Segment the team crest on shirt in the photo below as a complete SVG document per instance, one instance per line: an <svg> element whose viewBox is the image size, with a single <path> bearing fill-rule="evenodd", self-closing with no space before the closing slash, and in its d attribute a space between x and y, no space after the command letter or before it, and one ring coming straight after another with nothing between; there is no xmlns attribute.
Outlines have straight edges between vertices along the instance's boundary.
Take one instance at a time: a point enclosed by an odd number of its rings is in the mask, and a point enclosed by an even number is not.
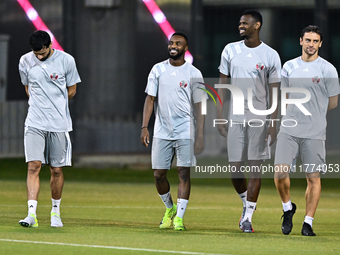
<svg viewBox="0 0 340 255"><path fill-rule="evenodd" d="M180 85L181 88L186 88L188 84L187 83L187 82L183 80L184 81L181 81L179 85Z"/></svg>
<svg viewBox="0 0 340 255"><path fill-rule="evenodd" d="M260 71L264 69L264 67L265 67L263 63L260 62L256 64L256 69Z"/></svg>
<svg viewBox="0 0 340 255"><path fill-rule="evenodd" d="M314 84L318 84L320 81L320 77L316 76L315 75L312 79L312 80Z"/></svg>
<svg viewBox="0 0 340 255"><path fill-rule="evenodd" d="M52 73L50 76L50 78L54 81L58 79L58 75L56 73Z"/></svg>

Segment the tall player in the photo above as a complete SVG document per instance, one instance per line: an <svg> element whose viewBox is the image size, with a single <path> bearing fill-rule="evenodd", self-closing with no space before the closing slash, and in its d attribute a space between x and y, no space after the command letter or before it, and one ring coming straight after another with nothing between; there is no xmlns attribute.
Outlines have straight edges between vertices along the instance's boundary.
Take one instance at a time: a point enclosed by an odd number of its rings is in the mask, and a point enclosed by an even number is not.
<svg viewBox="0 0 340 255"><path fill-rule="evenodd" d="M38 30L30 36L29 41L32 51L22 56L19 63L19 72L28 97L29 108L25 123L24 144L26 162L28 163L27 185L28 207L28 216L24 219L19 221L19 224L24 227L38 227L38 221L36 216L36 212L40 187L39 175L42 164L48 164L50 167L51 177L50 182L52 199L51 222L51 227L64 227L60 217L60 205L62 192L64 181L62 166L71 166L71 144L68 132L72 131L72 123L67 102L76 94L76 84L81 81L77 71L75 62L73 57L66 53L52 48L52 44L49 34L44 31Z"/></svg>
<svg viewBox="0 0 340 255"><path fill-rule="evenodd" d="M230 83L228 78L231 78L231 84L236 86L241 89L245 99L248 95L248 88L252 89L252 100L254 108L258 110L264 110L269 109L272 104L272 88L278 88L280 80L281 64L278 53L260 40L259 34L262 24L262 16L258 11L252 10L246 10L241 16L238 29L243 40L226 45L221 55L221 60L219 68L220 74L220 79L219 83L224 84ZM258 123L247 123L253 119L259 119L266 122L267 116L258 116L249 111L247 99L244 103L244 115L237 115L233 114L233 98L231 98L229 116L229 128L226 124L217 126L219 132L222 136L227 137L228 158L230 165L234 167L238 171L231 175L233 186L243 202L243 211L239 222L239 226L242 231L249 233L254 232L252 225L252 216L256 206L261 184L261 180L260 171L250 173L248 185L244 174L239 171L246 160L251 167L256 166L259 170L261 164L264 160L269 158L269 147L267 143L270 135L270 146L276 139L276 128L275 123L270 122L271 126L264 125L258 128ZM222 106L218 104L217 113L217 118L223 119L223 110ZM226 93L226 89L218 89L222 100L224 100ZM270 119L276 119L277 110L270 115Z"/></svg>
<svg viewBox="0 0 340 255"><path fill-rule="evenodd" d="M306 115L294 105L288 105L286 114L283 119L287 125L280 127L275 156L275 184L281 199L284 213L283 215L282 230L283 234L287 235L291 232L293 225L292 219L297 207L291 202L290 193L290 187L289 170L299 153L302 160L304 172L306 173L307 185L305 196L306 202L306 213L302 227L301 234L307 236L315 236L312 225L319 200L321 192L320 172L326 171L325 162L326 117L327 111L335 108L338 103L338 95L340 91L337 72L334 66L318 55L319 49L322 44L322 33L318 26L310 25L302 30L300 38L300 44L302 47L302 55L285 63L282 70L282 87L303 88L309 91L311 96L310 100L303 105L311 115ZM289 99L297 99L304 96L300 93L289 93ZM297 121L297 126L288 128L284 126L294 126L294 123L290 123L289 119Z"/></svg>
<svg viewBox="0 0 340 255"><path fill-rule="evenodd" d="M172 226L174 230L185 230L183 219L189 198L191 185L190 182L190 167L195 165L196 160L194 154L198 154L202 152L204 148L203 134L204 122L204 117L201 113L201 104L202 96L206 96L205 92L200 90L205 87L198 82L204 81L201 72L191 64L185 61L184 57L185 53L188 49L188 39L186 35L177 31L171 37L168 44L168 49L169 59L154 65L148 77L148 83L145 91L147 94L145 101L143 112L143 121L141 129L141 143L148 148L149 140L148 124L155 105L155 119L154 132L152 146L152 167L154 171L154 178L157 190L166 207L166 212L159 226L161 228L168 228ZM170 190L170 185L166 177L175 153L177 157L177 165L179 180L177 206L173 202ZM195 129L194 109L196 112L196 132Z"/></svg>

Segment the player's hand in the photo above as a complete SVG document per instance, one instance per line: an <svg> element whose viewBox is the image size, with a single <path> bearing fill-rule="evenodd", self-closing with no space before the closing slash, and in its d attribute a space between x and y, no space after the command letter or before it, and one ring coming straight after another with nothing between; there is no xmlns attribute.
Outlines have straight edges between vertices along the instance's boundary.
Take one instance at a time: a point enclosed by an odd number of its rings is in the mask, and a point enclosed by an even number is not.
<svg viewBox="0 0 340 255"><path fill-rule="evenodd" d="M227 137L228 128L227 124L216 124L217 129L220 135L224 137Z"/></svg>
<svg viewBox="0 0 340 255"><path fill-rule="evenodd" d="M204 141L203 136L201 137L196 137L194 145L194 154L197 155L203 152L204 148Z"/></svg>
<svg viewBox="0 0 340 255"><path fill-rule="evenodd" d="M147 128L143 128L141 131L141 135L140 140L141 138L141 143L146 147L148 147L149 143L149 132Z"/></svg>
<svg viewBox="0 0 340 255"><path fill-rule="evenodd" d="M268 140L269 135L271 137L270 144L269 143L270 147L276 140L277 134L275 125L274 127L272 126L270 126L267 131L267 135L265 141L269 141Z"/></svg>

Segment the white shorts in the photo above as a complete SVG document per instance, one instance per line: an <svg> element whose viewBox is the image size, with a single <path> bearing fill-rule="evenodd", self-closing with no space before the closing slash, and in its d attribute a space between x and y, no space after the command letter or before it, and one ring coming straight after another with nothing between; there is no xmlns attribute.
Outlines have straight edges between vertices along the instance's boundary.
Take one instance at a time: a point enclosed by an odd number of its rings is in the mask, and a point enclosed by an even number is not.
<svg viewBox="0 0 340 255"><path fill-rule="evenodd" d="M325 146L325 141L321 140L313 139L299 138L289 135L285 133L279 133L276 148L275 159L274 164L276 165L285 164L291 166L291 172L293 172L300 167L296 167L296 160L299 154L300 154L303 165L303 171L307 173L321 172L325 171L325 159L326 155Z"/></svg>
<svg viewBox="0 0 340 255"><path fill-rule="evenodd" d="M239 124L237 125L229 126L228 130L227 141L228 158L229 162L240 162L248 160L263 160L271 158L269 152L270 148L267 142L265 141L267 133L267 126L257 127L245 126Z"/></svg>
<svg viewBox="0 0 340 255"><path fill-rule="evenodd" d="M196 159L194 155L193 142L191 139L168 140L157 138L153 138L151 158L152 158L152 169L170 169L173 158L176 153L177 160L177 167L190 167L196 165Z"/></svg>
<svg viewBox="0 0 340 255"><path fill-rule="evenodd" d="M71 166L71 151L72 151L70 138L68 132L50 132L41 130L31 127L25 127L24 140L24 144L25 156L26 162L35 161L40 161L44 164L47 164L51 166L56 167Z"/></svg>

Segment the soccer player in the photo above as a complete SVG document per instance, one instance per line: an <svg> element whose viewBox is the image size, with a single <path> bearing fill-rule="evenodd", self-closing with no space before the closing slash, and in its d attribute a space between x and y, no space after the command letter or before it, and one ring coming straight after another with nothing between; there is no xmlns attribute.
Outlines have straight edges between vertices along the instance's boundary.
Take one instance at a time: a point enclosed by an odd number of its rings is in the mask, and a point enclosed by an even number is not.
<svg viewBox="0 0 340 255"><path fill-rule="evenodd" d="M226 124L217 125L218 130L221 135L227 138L228 157L230 165L237 169L237 172L231 174L231 179L234 187L243 202L243 209L239 224L239 228L244 232L250 233L254 231L252 227L252 219L253 213L256 208L257 201L261 185L261 178L260 174L261 165L264 160L269 158L269 151L268 140L270 135L270 146L276 139L276 126L274 121L270 122L265 120L268 116L261 116L253 114L248 107L248 88L251 88L253 107L257 110L267 110L272 104L273 98L272 93L272 89L278 87L280 80L281 64L279 56L277 52L260 40L259 34L262 24L262 16L258 11L252 10L246 10L241 16L238 29L243 40L226 45L221 55L221 60L219 68L220 74L220 84L226 84L230 83L242 90L245 99L244 104L244 115L239 115L233 114L233 102L236 98L231 97L228 122L229 126ZM250 173L248 185L245 176L241 171L245 161L248 161L249 166L258 170ZM223 119L223 107L217 104L217 119ZM226 89L219 88L218 91L222 101L226 96ZM270 119L276 119L277 113L277 109L270 115ZM258 120L263 121L264 125L260 126ZM253 118L257 122L252 122ZM267 123L270 124L268 128Z"/></svg>
<svg viewBox="0 0 340 255"><path fill-rule="evenodd" d="M199 82L203 82L203 78L201 72L191 64L185 61L184 57L185 53L188 49L188 39L186 35L180 32L176 32L171 37L168 44L168 49L169 59L154 65L149 75L146 90L147 95L145 100L143 112L143 120L141 130L141 143L148 148L149 140L148 124L155 105L155 121L151 155L152 161L152 166L156 188L160 196L166 207L166 212L159 226L161 228L169 228L173 225L173 230L185 230L183 219L189 199L191 185L190 182L190 167L195 165L196 159L194 155L202 152L204 148L203 134L204 122L204 117L201 113L201 105L202 97L207 96L203 90L204 86ZM172 160L175 154L177 158L177 168L179 180L177 206L173 202L170 190L170 185L167 179L167 173L171 166Z"/></svg>
<svg viewBox="0 0 340 255"><path fill-rule="evenodd" d="M71 143L68 131L72 131L72 123L69 111L68 102L76 93L76 85L81 81L77 71L74 58L68 54L52 48L51 38L47 32L39 30L33 33L28 40L32 51L22 56L19 63L19 71L22 83L25 87L26 92L29 98L28 102L29 106L28 113L25 122L24 143L25 157L28 164L27 184L28 210L28 216L24 219L19 221L19 224L24 227L38 227L38 222L36 214L40 186L39 175L43 163L49 165L51 176L50 182L52 199L51 222L51 227L64 227L60 217L60 205L62 192L64 181L62 166L71 166Z"/></svg>
<svg viewBox="0 0 340 255"><path fill-rule="evenodd" d="M326 171L325 165L326 115L328 111L336 107L338 103L338 95L340 92L337 72L334 66L318 55L319 49L322 44L322 33L318 26L309 25L301 31L300 44L302 47L302 55L285 63L282 70L282 80L281 84L282 88L302 88L309 91L311 98L303 105L310 115L306 115L295 105L289 104L282 119L285 120L285 126L281 125L278 137L275 156L275 184L281 199L284 213L283 215L282 230L283 234L287 235L291 232L293 225L292 219L297 207L291 202L290 193L290 188L289 169L295 164L298 154L300 154L307 181L307 186L305 194L306 204L306 213L302 227L301 234L307 236L315 236L312 227L314 217L321 193L321 189L320 172ZM301 93L292 93L288 95L288 99L300 99L305 96Z"/></svg>

